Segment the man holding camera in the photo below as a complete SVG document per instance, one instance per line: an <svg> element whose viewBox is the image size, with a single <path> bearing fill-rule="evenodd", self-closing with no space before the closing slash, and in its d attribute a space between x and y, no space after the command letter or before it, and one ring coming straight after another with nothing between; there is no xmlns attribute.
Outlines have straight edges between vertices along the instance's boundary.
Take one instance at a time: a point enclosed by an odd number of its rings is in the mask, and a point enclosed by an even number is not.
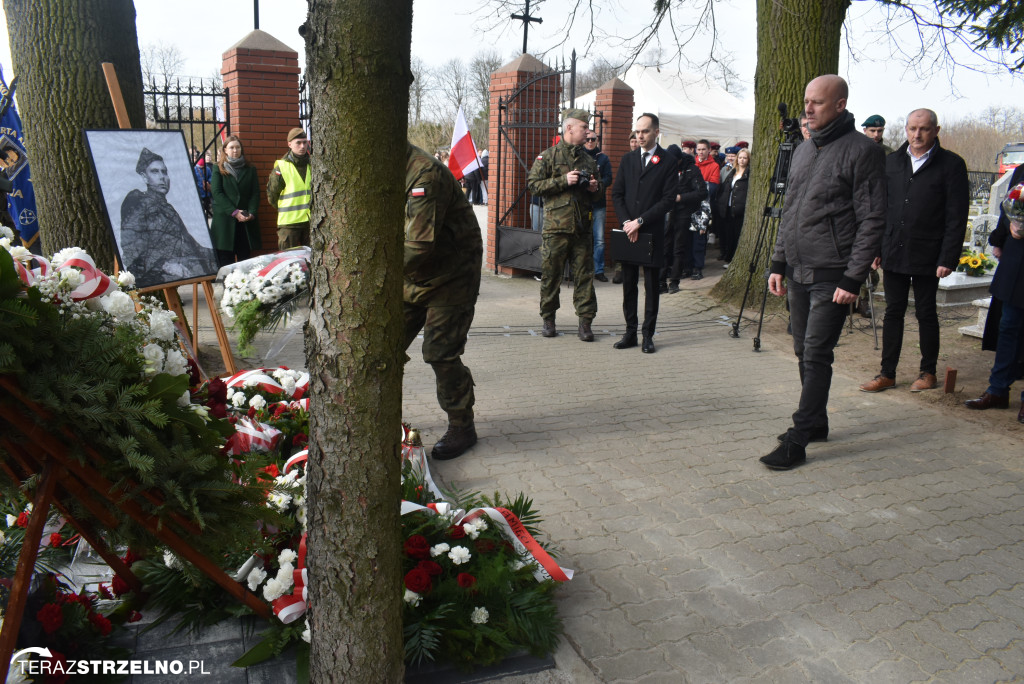
<svg viewBox="0 0 1024 684"><path fill-rule="evenodd" d="M592 223L592 205L601 198L605 188L599 179L598 163L583 148L589 128L589 113L578 108L563 111L563 131L561 141L538 155L528 176L528 190L533 195L544 199L540 312L543 323L542 336L556 337L555 314L559 307L559 285L566 263L570 262L574 285L573 302L579 322L577 335L581 341L590 342L595 339L590 325L597 312L597 300L593 285L594 271Z"/></svg>

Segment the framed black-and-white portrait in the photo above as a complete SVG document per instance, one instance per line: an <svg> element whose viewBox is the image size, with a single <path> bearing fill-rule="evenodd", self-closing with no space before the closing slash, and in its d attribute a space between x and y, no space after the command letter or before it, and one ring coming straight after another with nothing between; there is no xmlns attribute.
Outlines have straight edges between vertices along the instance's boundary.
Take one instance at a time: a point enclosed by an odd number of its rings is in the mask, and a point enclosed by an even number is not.
<svg viewBox="0 0 1024 684"><path fill-rule="evenodd" d="M145 130L86 130L85 137L100 189L109 226L113 235L122 267L133 273L138 288L152 288L215 275L218 267L207 222L203 212L193 169L181 131Z"/></svg>
<svg viewBox="0 0 1024 684"><path fill-rule="evenodd" d="M4 134L0 138L0 166L9 179L14 180L19 173L27 166L28 162L27 154L24 148L17 139Z"/></svg>

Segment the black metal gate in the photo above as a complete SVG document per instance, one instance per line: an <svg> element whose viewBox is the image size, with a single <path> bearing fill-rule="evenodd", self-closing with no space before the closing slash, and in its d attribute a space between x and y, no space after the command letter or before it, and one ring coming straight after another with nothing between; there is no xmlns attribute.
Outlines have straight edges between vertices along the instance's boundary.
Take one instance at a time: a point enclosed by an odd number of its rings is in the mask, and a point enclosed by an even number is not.
<svg viewBox="0 0 1024 684"><path fill-rule="evenodd" d="M574 50L570 62L536 74L517 89L499 98L498 111L498 144L491 157L490 172L493 178L494 210L497 217L497 229L495 239L495 272L498 266L512 267L537 272L541 270L541 232L534 230L530 213L541 210L527 190L526 177L538 154L552 145L559 133L561 108L566 101L575 106L576 55ZM603 117L596 113L593 125L600 135L603 126Z"/></svg>
<svg viewBox="0 0 1024 684"><path fill-rule="evenodd" d="M229 92L213 79L167 78L160 85L152 79L143 92L148 128L177 129L182 131L187 145L193 155L197 152L200 158L207 152L214 152L217 138L228 133L229 108Z"/></svg>

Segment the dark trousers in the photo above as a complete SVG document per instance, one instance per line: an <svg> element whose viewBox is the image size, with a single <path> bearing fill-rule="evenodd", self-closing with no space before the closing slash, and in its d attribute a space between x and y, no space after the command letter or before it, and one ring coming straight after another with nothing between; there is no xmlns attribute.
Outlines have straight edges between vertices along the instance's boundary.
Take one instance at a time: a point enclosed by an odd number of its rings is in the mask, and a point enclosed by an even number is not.
<svg viewBox="0 0 1024 684"><path fill-rule="evenodd" d="M915 303L915 311L919 326L921 357L920 372L935 374L940 344L940 332L937 314L936 299L939 279L933 275L910 275L887 271L884 275L886 307L883 325L883 337L881 374L888 378L895 378L903 341L905 314L908 306L909 290L913 287Z"/></svg>
<svg viewBox="0 0 1024 684"><path fill-rule="evenodd" d="M837 282L827 282L804 285L789 279L788 284L788 299L790 310L794 351L798 359L801 382L801 393L798 409L793 415L793 426L789 431L790 441L806 447L811 429L828 426L827 407L833 370L834 348L840 336L849 309L847 305L835 304L832 300L837 286Z"/></svg>
<svg viewBox="0 0 1024 684"><path fill-rule="evenodd" d="M1020 337L1024 332L1024 307L1018 307L1003 301L994 363L990 375L988 393L1000 397L1008 396L1010 387L1019 377L1018 357L1020 349ZM1024 391L1020 395L1024 403Z"/></svg>
<svg viewBox="0 0 1024 684"><path fill-rule="evenodd" d="M638 287L640 266L636 264L622 263L623 285L623 310L626 326L626 334L636 334L638 326ZM644 318L642 326L642 337L647 338L652 337L655 331L659 305L659 267L643 267L645 291L645 305Z"/></svg>
<svg viewBox="0 0 1024 684"><path fill-rule="evenodd" d="M720 228L718 232L718 236L721 242L721 248L723 260L730 263L734 257L741 231L744 218L743 214L736 216L730 214L721 217Z"/></svg>
<svg viewBox="0 0 1024 684"><path fill-rule="evenodd" d="M690 227L691 213L673 212L672 220L675 237L671 260L671 271L669 275L670 280L677 283L681 277L687 277L693 268L692 241Z"/></svg>
<svg viewBox="0 0 1024 684"><path fill-rule="evenodd" d="M676 227L673 220L674 213L669 213L666 218L664 230L664 237L663 262L665 265L660 269L659 276L659 281L664 282L671 278L675 242L677 236Z"/></svg>
<svg viewBox="0 0 1024 684"><path fill-rule="evenodd" d="M690 234L692 237L692 267L694 271L702 271L705 265L706 250L708 237L706 232L702 233L701 232L691 231Z"/></svg>

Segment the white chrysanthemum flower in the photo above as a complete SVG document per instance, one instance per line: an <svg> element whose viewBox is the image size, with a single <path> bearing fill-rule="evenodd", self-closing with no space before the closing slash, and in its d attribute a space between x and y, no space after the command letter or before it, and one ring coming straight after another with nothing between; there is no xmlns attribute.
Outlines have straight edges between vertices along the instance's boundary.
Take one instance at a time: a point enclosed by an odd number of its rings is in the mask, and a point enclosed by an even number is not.
<svg viewBox="0 0 1024 684"><path fill-rule="evenodd" d="M403 599L406 603L408 603L415 607L418 606L422 598L423 597L419 594L410 590L406 589Z"/></svg>
<svg viewBox="0 0 1024 684"><path fill-rule="evenodd" d="M307 643L311 643L311 631L308 622L301 636L303 640Z"/></svg>
<svg viewBox="0 0 1024 684"><path fill-rule="evenodd" d="M441 555L449 551L450 547L447 543L441 543L430 548L430 554L433 558Z"/></svg>
<svg viewBox="0 0 1024 684"><path fill-rule="evenodd" d="M68 288L68 290L73 290L78 287L84 282L84 278L79 270L75 268L68 268L60 271L60 279L62 284Z"/></svg>
<svg viewBox="0 0 1024 684"><path fill-rule="evenodd" d="M267 502L278 511L282 512L286 511L292 500L292 496L286 492L272 491L267 498Z"/></svg>
<svg viewBox="0 0 1024 684"><path fill-rule="evenodd" d="M151 343L144 346L142 351L147 367L147 371L155 374L163 372L165 354L162 347L155 343Z"/></svg>
<svg viewBox="0 0 1024 684"><path fill-rule="evenodd" d="M258 386L260 382L260 380L254 377L250 376L244 382L243 386L246 388L252 388Z"/></svg>
<svg viewBox="0 0 1024 684"><path fill-rule="evenodd" d="M179 570L183 567L180 561L170 550L164 550L163 555L163 561L166 566L171 569Z"/></svg>
<svg viewBox="0 0 1024 684"><path fill-rule="evenodd" d="M174 339L175 332L173 322L176 316L173 312L158 309L150 312L149 317L150 334L154 338L161 341L170 341Z"/></svg>
<svg viewBox="0 0 1024 684"><path fill-rule="evenodd" d="M296 388L296 382L292 377L288 376L280 379L280 383L285 393L289 395L294 395Z"/></svg>
<svg viewBox="0 0 1024 684"><path fill-rule="evenodd" d="M15 524L17 520L17 516L12 515L7 513L6 518L6 523L7 527L11 527Z"/></svg>
<svg viewBox="0 0 1024 684"><path fill-rule="evenodd" d="M475 624L486 624L489 618L489 613L485 607L476 607L471 614L471 622Z"/></svg>
<svg viewBox="0 0 1024 684"><path fill-rule="evenodd" d="M248 403L250 407L260 410L266 407L267 403L262 395L257 394L250 399Z"/></svg>
<svg viewBox="0 0 1024 684"><path fill-rule="evenodd" d="M294 569L292 565L286 563L281 565L276 576L276 580L284 587L285 592L291 589L294 583L294 574L293 576Z"/></svg>
<svg viewBox="0 0 1024 684"><path fill-rule="evenodd" d="M11 247L11 238L5 237L0 237L0 248L4 249L9 251ZM4 228L2 225L0 228Z"/></svg>
<svg viewBox="0 0 1024 684"><path fill-rule="evenodd" d="M247 582L250 590L255 591L260 584L267 578L267 572L261 567L257 567L250 571L247 577Z"/></svg>
<svg viewBox="0 0 1024 684"><path fill-rule="evenodd" d="M188 367L187 360L181 352L175 348L167 352L165 361L164 372L174 376L183 375L188 373Z"/></svg>
<svg viewBox="0 0 1024 684"><path fill-rule="evenodd" d="M272 578L265 583L263 590L263 596L268 601L273 601L280 597L285 593L285 589L281 582L274 578Z"/></svg>
<svg viewBox="0 0 1024 684"><path fill-rule="evenodd" d="M240 408L245 405L246 401L246 395L242 392L235 392L231 397L231 401L232 405L236 408Z"/></svg>
<svg viewBox="0 0 1024 684"><path fill-rule="evenodd" d="M467 562L471 559L471 554L467 548L462 546L453 547L448 554L449 559L456 565L460 565Z"/></svg>
<svg viewBox="0 0 1024 684"><path fill-rule="evenodd" d="M290 549L285 549L280 552L278 556L278 560L281 565L288 564L293 564L297 558L297 554L294 550Z"/></svg>
<svg viewBox="0 0 1024 684"><path fill-rule="evenodd" d="M66 261L70 259L85 255L88 256L87 252L83 249L78 247L69 247L59 251L53 255L50 262L54 269L58 269Z"/></svg>
<svg viewBox="0 0 1024 684"><path fill-rule="evenodd" d="M124 270L119 273L117 277L117 282L119 286L129 289L134 289L136 281L134 276L130 271Z"/></svg>
<svg viewBox="0 0 1024 684"><path fill-rule="evenodd" d="M32 258L32 253L24 247L20 246L13 246L8 250L13 259L24 261Z"/></svg>
<svg viewBox="0 0 1024 684"><path fill-rule="evenodd" d="M191 405L191 395L189 391L185 390L179 398L177 399L176 404L181 407L185 407Z"/></svg>
<svg viewBox="0 0 1024 684"><path fill-rule="evenodd" d="M12 229L6 226L0 226L0 236L3 236L4 239L10 240L14 240L14 233Z"/></svg>

